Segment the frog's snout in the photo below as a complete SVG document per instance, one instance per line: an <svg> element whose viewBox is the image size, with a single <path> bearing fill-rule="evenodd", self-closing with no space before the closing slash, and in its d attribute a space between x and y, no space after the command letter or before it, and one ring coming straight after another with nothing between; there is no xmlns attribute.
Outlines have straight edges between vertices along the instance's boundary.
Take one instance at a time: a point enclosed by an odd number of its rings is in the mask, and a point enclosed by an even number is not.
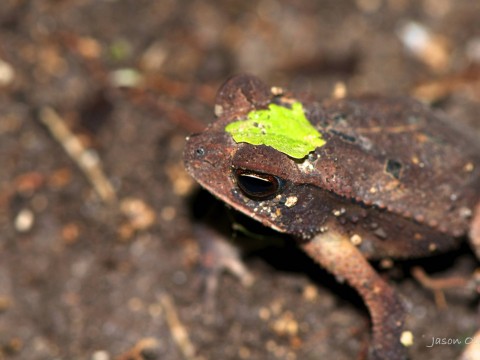
<svg viewBox="0 0 480 360"><path fill-rule="evenodd" d="M201 138L201 134L194 134L186 138L186 145L184 153L184 160L186 164L190 163L191 161L198 160L202 160L205 156L207 151L206 150L204 143Z"/></svg>
<svg viewBox="0 0 480 360"><path fill-rule="evenodd" d="M187 169L196 179L200 173L210 172L219 164L220 160L218 149L214 146L201 134L190 135L186 140L186 144L184 152L184 162Z"/></svg>

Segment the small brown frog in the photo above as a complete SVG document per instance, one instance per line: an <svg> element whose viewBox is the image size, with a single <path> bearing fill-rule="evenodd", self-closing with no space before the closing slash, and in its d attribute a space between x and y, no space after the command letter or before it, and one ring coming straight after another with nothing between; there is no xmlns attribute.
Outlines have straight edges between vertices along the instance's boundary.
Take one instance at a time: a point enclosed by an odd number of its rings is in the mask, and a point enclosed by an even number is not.
<svg viewBox="0 0 480 360"><path fill-rule="evenodd" d="M468 234L476 254L480 254L480 142L457 124L447 122L445 116L412 99L374 97L335 99L313 102L305 97L296 97L278 88L270 88L253 76L240 75L226 82L217 95L215 111L218 118L202 133L188 138L185 154L186 169L201 185L231 206L277 231L292 235L309 255L341 281L345 281L359 292L369 310L372 320L373 336L370 352L370 359L404 359L408 354L401 340L404 329L404 308L393 290L377 273L366 259L421 257L444 252L455 247ZM272 104L289 109L295 101L302 104L305 117L322 136L325 143L298 160L267 145L253 145L246 142L237 143L225 129L230 123L246 119L254 111L267 108Z"/></svg>

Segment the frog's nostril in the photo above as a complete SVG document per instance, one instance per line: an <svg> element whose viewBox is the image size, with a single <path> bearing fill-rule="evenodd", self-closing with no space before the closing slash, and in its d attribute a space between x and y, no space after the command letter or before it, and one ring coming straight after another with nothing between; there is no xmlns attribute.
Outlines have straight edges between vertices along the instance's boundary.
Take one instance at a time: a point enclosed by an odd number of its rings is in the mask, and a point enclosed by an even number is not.
<svg viewBox="0 0 480 360"><path fill-rule="evenodd" d="M205 154L205 149L202 147L200 147L195 150L195 155L198 157L203 157Z"/></svg>

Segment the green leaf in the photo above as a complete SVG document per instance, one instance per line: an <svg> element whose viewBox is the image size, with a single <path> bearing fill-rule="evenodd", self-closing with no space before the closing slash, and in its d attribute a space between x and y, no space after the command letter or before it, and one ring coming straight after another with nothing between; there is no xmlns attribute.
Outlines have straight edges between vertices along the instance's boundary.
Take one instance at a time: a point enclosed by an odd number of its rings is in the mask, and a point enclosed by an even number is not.
<svg viewBox="0 0 480 360"><path fill-rule="evenodd" d="M302 104L299 101L292 104L291 109L271 103L267 109L250 111L247 119L234 122L226 126L225 130L232 135L233 139L238 143L243 142L255 145L267 145L291 157L300 159L304 157L310 152L322 146L326 143L319 132L312 126L305 116Z"/></svg>

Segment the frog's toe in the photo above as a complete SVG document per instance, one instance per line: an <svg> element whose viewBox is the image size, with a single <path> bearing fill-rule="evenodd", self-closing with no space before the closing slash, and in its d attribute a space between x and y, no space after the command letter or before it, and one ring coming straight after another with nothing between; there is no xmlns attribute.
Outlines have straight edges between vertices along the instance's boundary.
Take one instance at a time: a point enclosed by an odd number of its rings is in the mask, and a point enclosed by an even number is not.
<svg viewBox="0 0 480 360"><path fill-rule="evenodd" d="M469 236L471 245L478 259L480 259L480 202L479 202L476 207L474 211L474 214L472 222L470 227Z"/></svg>
<svg viewBox="0 0 480 360"><path fill-rule="evenodd" d="M446 290L458 288L467 290L468 289L478 287L475 285L471 286L479 281L475 276L471 280L469 277L459 276L439 277L433 278L424 271L424 269L419 266L414 266L411 271L412 276L426 289L432 291L438 309L447 309L447 304L444 292Z"/></svg>

